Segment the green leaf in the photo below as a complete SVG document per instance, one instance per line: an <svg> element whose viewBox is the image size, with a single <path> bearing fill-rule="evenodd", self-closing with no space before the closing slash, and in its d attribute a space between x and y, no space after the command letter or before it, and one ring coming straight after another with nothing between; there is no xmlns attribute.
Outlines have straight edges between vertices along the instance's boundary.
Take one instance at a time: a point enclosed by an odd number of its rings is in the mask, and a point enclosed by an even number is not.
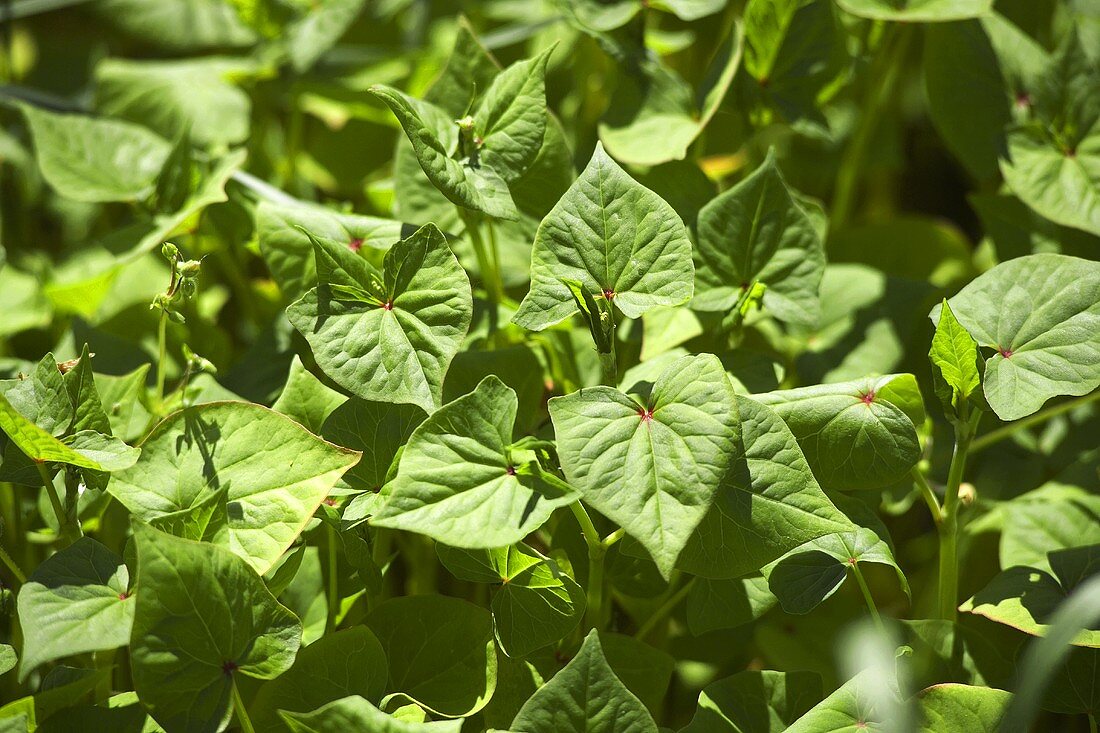
<svg viewBox="0 0 1100 733"><path fill-rule="evenodd" d="M376 492L386 483L395 467L394 463L415 429L425 418L424 411L414 405L386 402L371 402L352 398L334 410L325 421L320 434L336 444L363 452L360 461L344 475L344 480L353 489Z"/></svg>
<svg viewBox="0 0 1100 733"><path fill-rule="evenodd" d="M865 18L905 22L946 22L982 16L991 10L993 0L835 0L844 11Z"/></svg>
<svg viewBox="0 0 1100 733"><path fill-rule="evenodd" d="M1007 144L1007 155L1001 159L1001 171L1009 188L1036 212L1057 223L1100 235L1100 133L1100 68L1083 47L1075 29L1069 32L1034 86L1034 119L1009 130Z"/></svg>
<svg viewBox="0 0 1100 733"><path fill-rule="evenodd" d="M64 443L22 416L4 396L0 394L0 430L7 434L14 445L33 461L44 463L61 463L96 471L121 471L133 466L138 459L140 450L129 446L117 439L91 431L79 431Z"/></svg>
<svg viewBox="0 0 1100 733"><path fill-rule="evenodd" d="M644 705L620 681L606 661L597 632L593 630L589 633L576 656L524 704L510 726L512 730L528 733L558 733L564 730L585 731L589 733L656 733L657 727Z"/></svg>
<svg viewBox="0 0 1100 733"><path fill-rule="evenodd" d="M556 508L576 501L576 494L542 469L534 454L512 447L512 433L517 407L516 393L494 376L488 376L471 393L444 406L416 428L402 454L395 479L384 487L385 501L370 520L373 525L423 533L443 543L468 548L499 548L519 541L542 525Z"/></svg>
<svg viewBox="0 0 1100 733"><path fill-rule="evenodd" d="M998 689L951 683L933 685L921 691L916 698L917 706L921 719L919 733L994 733L1000 730L1012 693Z"/></svg>
<svg viewBox="0 0 1100 733"><path fill-rule="evenodd" d="M386 250L413 231L399 222L375 217L341 213L315 206L286 206L263 202L257 207L256 222L260 250L268 267L287 300L295 300L306 294L317 282L313 238L345 246L354 251L369 255L372 250Z"/></svg>
<svg viewBox="0 0 1100 733"><path fill-rule="evenodd" d="M996 351L986 362L983 382L985 398L1000 420L1012 421L1034 413L1050 398L1060 395L1084 395L1100 387L1100 263L1057 254L1038 254L1015 259L1001 264L975 279L948 302L959 322L981 346ZM939 305L930 312L934 322L939 320Z"/></svg>
<svg viewBox="0 0 1100 733"><path fill-rule="evenodd" d="M296 354L291 364L290 372L279 397L272 406L273 410L283 413L316 434L320 434L322 427L329 416L345 402L347 398L324 384L307 369ZM337 442L342 445L355 449L359 447Z"/></svg>
<svg viewBox="0 0 1100 733"><path fill-rule="evenodd" d="M742 181L706 205L700 212L698 220L698 245L695 251L697 291L691 306L698 310L729 311L752 282L758 281L765 285L764 307L779 320L803 326L814 326L820 314L818 291L825 268L824 243L812 220L783 179L772 151L759 168Z"/></svg>
<svg viewBox="0 0 1100 733"><path fill-rule="evenodd" d="M15 668L18 663L18 657L15 650L11 645L5 644L0 644L0 676Z"/></svg>
<svg viewBox="0 0 1100 733"><path fill-rule="evenodd" d="M69 391L53 354L48 352L35 365L30 374L16 379L0 381L0 391L20 415L52 436L63 436L70 427L74 419L74 411Z"/></svg>
<svg viewBox="0 0 1100 733"><path fill-rule="evenodd" d="M883 713L874 696L876 685L872 679L873 671L868 670L847 681L839 688L812 708L786 729L786 733L844 733L861 730L880 731L889 731L888 720L883 720Z"/></svg>
<svg viewBox="0 0 1100 733"><path fill-rule="evenodd" d="M71 433L90 430L110 436L112 432L111 424L103 408L93 375L90 351L86 343L77 362L69 367L63 378L73 409L73 419L66 432Z"/></svg>
<svg viewBox="0 0 1100 733"><path fill-rule="evenodd" d="M231 79L256 73L252 62L226 57L206 57L171 61L135 61L118 58L105 59L96 66L96 108L103 114L124 119L148 127L167 139L176 139L186 132L198 146L229 145L245 142L250 130L251 102L247 94L232 83Z"/></svg>
<svg viewBox="0 0 1100 733"><path fill-rule="evenodd" d="M437 544L436 549L442 563L458 578L475 582L499 584L491 603L496 638L502 650L510 657L523 657L536 650L564 638L578 624L585 609L585 593L575 580L561 570L554 561L521 544L501 548L477 550L460 549Z"/></svg>
<svg viewBox="0 0 1100 733"><path fill-rule="evenodd" d="M989 584L961 606L960 610L982 616L1017 629L1033 636L1045 636L1050 632L1052 620L1056 610L1074 590L1100 571L1100 544L1050 552L1048 559L1053 573L1033 568L1018 566L1008 568L995 577ZM1100 630L1090 627L1080 631L1070 643L1083 647L1100 648Z"/></svg>
<svg viewBox="0 0 1100 733"><path fill-rule="evenodd" d="M623 314L634 319L656 306L677 306L691 298L693 287L693 267L690 257L691 246L681 219L666 202L628 176L598 144L589 165L539 226L532 253L532 286L512 321L530 330L544 330L577 312L577 305L563 279L577 280L590 295L609 297Z"/></svg>
<svg viewBox="0 0 1100 733"><path fill-rule="evenodd" d="M459 717L472 714L485 706L495 690L497 664L491 617L488 611L461 600L444 596L421 595L389 599L372 611L366 621L381 643L389 663L389 700L408 699L443 717Z"/></svg>
<svg viewBox="0 0 1100 733"><path fill-rule="evenodd" d="M318 285L287 309L288 318L310 343L319 367L338 384L362 399L415 404L430 412L440 406L444 374L467 332L472 315L472 298L468 278L447 245L444 235L433 225L427 225L386 252L382 276L368 264L345 249L320 240L314 242L318 268ZM368 296L349 297L349 287Z"/></svg>
<svg viewBox="0 0 1100 733"><path fill-rule="evenodd" d="M814 672L783 672L767 671L745 671L709 684L700 693L697 709L691 722L681 733L780 733L823 698L821 678Z"/></svg>
<svg viewBox="0 0 1100 733"><path fill-rule="evenodd" d="M221 520L207 528L205 538L238 554L257 572L266 572L292 543L339 478L358 460L358 453L322 441L292 420L259 405L233 402L217 402L184 409L163 420L142 443L142 457L131 469L116 474L107 489L136 517L148 522L202 504L213 494L224 492L226 496Z"/></svg>
<svg viewBox="0 0 1100 733"><path fill-rule="evenodd" d="M371 700L379 700L385 690L387 678L387 661L379 641L364 625L332 632L300 650L292 666L285 672L262 686L249 706L249 711L257 730L273 731L285 729L280 716L289 713L304 714L351 694Z"/></svg>
<svg viewBox="0 0 1100 733"><path fill-rule="evenodd" d="M833 532L851 531L854 527L823 493L791 432L775 412L752 399L738 395L736 402L741 424L739 444L732 449L738 464L733 470L731 483L722 489L680 558L679 567L688 572L710 578L734 578L758 571L766 564L808 541Z"/></svg>
<svg viewBox="0 0 1100 733"><path fill-rule="evenodd" d="M286 48L293 68L299 75L307 71L328 51L336 44L360 14L365 4L365 0L331 0L327 3L306 6L304 14L286 27Z"/></svg>
<svg viewBox="0 0 1100 733"><path fill-rule="evenodd" d="M19 592L18 613L24 637L20 674L22 681L41 664L88 652L114 649L129 644L135 602L129 596L129 573L121 560L100 543L88 537L83 537L40 564Z"/></svg>
<svg viewBox="0 0 1100 733"><path fill-rule="evenodd" d="M666 578L721 488L727 485L738 459L739 428L734 393L719 360L711 354L680 358L668 367L653 386L650 396L641 402L611 387L597 387L552 399L549 404L563 470L571 485L579 489L584 501L622 527L646 548Z"/></svg>
<svg viewBox="0 0 1100 733"><path fill-rule="evenodd" d="M330 703L310 713L281 713L289 729L295 733L345 733L349 731L368 731L372 733L459 733L462 727L462 720L427 722L406 721L384 713L362 697L350 696Z"/></svg>
<svg viewBox="0 0 1100 733"><path fill-rule="evenodd" d="M1083 489L1059 484L1055 481L1003 504L999 509L1004 517L1002 525L999 557L1000 567L1027 566L1050 572L1048 554L1052 551L1088 545L1100 544L1100 497Z"/></svg>
<svg viewBox="0 0 1100 733"><path fill-rule="evenodd" d="M745 7L745 56L739 90L757 125L772 121L775 112L782 119L792 122L807 120L824 125L825 121L819 108L836 91L838 78L847 67L848 59L842 27L832 3L805 2L801 0L750 0Z"/></svg>
<svg viewBox="0 0 1100 733"><path fill-rule="evenodd" d="M751 576L745 578L723 579L696 578L686 602L687 624L692 634L698 636L714 630L733 628L749 623L761 617L779 602L769 589L767 580L761 576Z"/></svg>
<svg viewBox="0 0 1100 733"><path fill-rule="evenodd" d="M260 679L273 679L290 668L300 645L302 628L296 617L270 594L259 576L239 557L223 547L176 538L135 521L134 529L138 563L136 602L131 648L133 679L139 698L157 722L172 731L215 731L223 729L231 717L231 691L236 672Z"/></svg>
<svg viewBox="0 0 1100 733"><path fill-rule="evenodd" d="M771 392L754 397L776 411L792 431L817 479L826 490L855 490L880 488L903 478L920 458L920 445L914 425L923 423L923 409L919 390L913 375L902 374Z"/></svg>
<svg viewBox="0 0 1100 733"><path fill-rule="evenodd" d="M156 179L169 154L170 146L165 140L143 128L123 121L100 119L78 115L53 113L27 105L21 105L22 110L33 137L38 164L46 181L63 196L83 202L126 201L140 200L152 193Z"/></svg>
<svg viewBox="0 0 1100 733"><path fill-rule="evenodd" d="M977 343L955 318L948 303L944 299L929 353L932 368L935 390L948 416L962 416L963 405L981 386L980 374L981 360Z"/></svg>
<svg viewBox="0 0 1100 733"><path fill-rule="evenodd" d="M861 526L858 530L827 535L812 541L785 556L764 570L770 588L787 614L807 614L838 590L847 577L848 568L862 562L878 563L893 568L905 593L909 596L909 586L904 574L895 562L893 552L887 543L871 530Z"/></svg>
<svg viewBox="0 0 1100 733"><path fill-rule="evenodd" d="M652 165L685 158L691 145L701 134L717 112L728 91L740 61L742 50L741 25L731 26L703 77L704 81L699 89L694 89L676 72L657 59L638 54L639 58L623 65L620 80L598 129L600 138L610 154L623 162L636 165Z"/></svg>
<svg viewBox="0 0 1100 733"><path fill-rule="evenodd" d="M258 40L256 34L245 25L233 7L223 0L166 0L152 4L144 0L103 0L93 6L96 14L126 34L170 50L183 51L223 48L239 48L253 45Z"/></svg>

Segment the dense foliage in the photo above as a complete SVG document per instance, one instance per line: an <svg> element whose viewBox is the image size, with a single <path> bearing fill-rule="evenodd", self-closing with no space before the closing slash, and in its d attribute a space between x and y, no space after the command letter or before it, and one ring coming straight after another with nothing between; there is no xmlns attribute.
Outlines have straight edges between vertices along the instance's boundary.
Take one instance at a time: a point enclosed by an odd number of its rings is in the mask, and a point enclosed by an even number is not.
<svg viewBox="0 0 1100 733"><path fill-rule="evenodd" d="M739 733L1096 731L1100 694L1100 8L1094 0L487 0L458 5L437 0L7 0L0 12L0 731L334 732Z"/></svg>

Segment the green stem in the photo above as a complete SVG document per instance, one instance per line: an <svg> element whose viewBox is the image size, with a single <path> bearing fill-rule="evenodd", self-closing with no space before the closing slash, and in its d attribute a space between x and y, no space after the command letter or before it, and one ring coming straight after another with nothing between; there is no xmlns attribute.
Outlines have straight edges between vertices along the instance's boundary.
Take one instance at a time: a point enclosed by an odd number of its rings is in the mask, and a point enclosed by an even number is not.
<svg viewBox="0 0 1100 733"><path fill-rule="evenodd" d="M26 575L1 545L0 547L0 560L8 569L14 578L16 582L13 586L13 590L18 591L19 587L26 582Z"/></svg>
<svg viewBox="0 0 1100 733"><path fill-rule="evenodd" d="M975 453L1010 437L1020 431L1035 425L1040 424L1058 415L1068 412L1081 406L1100 399L1100 389L1087 395L1070 400L1040 411L1020 420L1010 423L974 439L970 447L970 452Z"/></svg>
<svg viewBox="0 0 1100 733"><path fill-rule="evenodd" d="M495 268L485 241L479 229L478 216L474 213L462 207L456 207L464 225L474 250L480 272L482 284L492 304L499 304L503 297L503 288L499 271Z"/></svg>
<svg viewBox="0 0 1100 733"><path fill-rule="evenodd" d="M1088 719L1089 729L1090 733L1098 733L1097 718L1091 713L1087 715Z"/></svg>
<svg viewBox="0 0 1100 733"><path fill-rule="evenodd" d="M586 592L585 627L601 629L604 623L604 563L606 555L606 547L582 503L578 501L569 505L580 527L588 549L589 569Z"/></svg>
<svg viewBox="0 0 1100 733"><path fill-rule="evenodd" d="M248 714L242 699L235 678L231 684L233 706L238 723L243 733L256 733L255 728Z"/></svg>
<svg viewBox="0 0 1100 733"><path fill-rule="evenodd" d="M911 475L920 490L921 494L929 508L931 515L938 526L942 521L942 509L934 492L922 472L918 467L914 466L911 471Z"/></svg>
<svg viewBox="0 0 1100 733"><path fill-rule="evenodd" d="M607 536L602 542L605 548L609 548L622 539L625 534L625 529L619 528Z"/></svg>
<svg viewBox="0 0 1100 733"><path fill-rule="evenodd" d="M687 596L694 584L696 578L692 577L666 599L664 603L645 621L635 634L636 639L643 640L654 630L661 621L668 617Z"/></svg>
<svg viewBox="0 0 1100 733"><path fill-rule="evenodd" d="M838 230L844 225L850 215L859 176L863 169L863 162L883 112L897 92L899 86L897 78L902 69L902 64L913 30L900 23L889 23L885 30L871 72L870 88L857 125L840 163L835 184L830 223L831 227Z"/></svg>
<svg viewBox="0 0 1100 733"><path fill-rule="evenodd" d="M963 477L967 458L975 427L974 423L965 413L955 427L955 443L946 486L944 501L941 513L942 521L939 526L939 618L954 621L957 615L958 595L958 556L957 558L959 490Z"/></svg>
<svg viewBox="0 0 1100 733"><path fill-rule="evenodd" d="M328 561L328 592L327 596L328 610L326 622L326 630L331 633L335 628L339 602L338 585L338 558L336 546L337 538L335 529L330 523L327 527Z"/></svg>
<svg viewBox="0 0 1100 733"><path fill-rule="evenodd" d="M159 411L162 407L166 377L167 347L167 312L161 308L158 329L158 359L156 371L156 396L155 403Z"/></svg>
<svg viewBox="0 0 1100 733"><path fill-rule="evenodd" d="M867 606L877 630L881 633L885 633L885 628L878 610L865 579L861 571L858 566L858 561L850 561L849 566L859 586Z"/></svg>
<svg viewBox="0 0 1100 733"><path fill-rule="evenodd" d="M53 481L45 467L45 463L36 461L36 465L47 492L52 507L58 522L60 536L70 544L81 536L79 527L73 532L68 514L65 510Z"/></svg>

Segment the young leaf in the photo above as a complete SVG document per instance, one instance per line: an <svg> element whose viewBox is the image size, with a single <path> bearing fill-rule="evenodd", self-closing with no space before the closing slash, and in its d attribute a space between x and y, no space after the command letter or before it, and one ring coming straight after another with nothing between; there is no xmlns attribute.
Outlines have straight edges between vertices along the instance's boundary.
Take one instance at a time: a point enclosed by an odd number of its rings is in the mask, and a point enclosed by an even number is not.
<svg viewBox="0 0 1100 733"><path fill-rule="evenodd" d="M350 731L368 731L372 733L460 733L464 721L458 720L427 722L403 720L383 712L362 697L350 696L335 701L308 713L279 711L287 727L294 733L346 733Z"/></svg>
<svg viewBox="0 0 1100 733"><path fill-rule="evenodd" d="M328 387L306 369L299 356L295 355L291 364L290 371L280 395L272 406L273 410L284 414L298 422L315 434L321 434L321 429L327 418L347 400L345 396ZM345 447L358 448L347 443L339 443Z"/></svg>
<svg viewBox="0 0 1100 733"><path fill-rule="evenodd" d="M831 533L853 531L856 527L832 503L819 486L791 431L774 411L750 398L737 395L736 404L741 423L739 444L734 447L737 465L731 472L732 480L719 491L712 506L684 549L678 564L682 570L705 577L719 579L735 578L758 571L766 564L809 541Z"/></svg>
<svg viewBox="0 0 1100 733"><path fill-rule="evenodd" d="M945 299L941 306L940 315L932 341L929 357L932 367L935 391L949 417L958 417L962 415L963 404L981 387L980 374L981 358L975 341L956 319Z"/></svg>
<svg viewBox="0 0 1100 733"><path fill-rule="evenodd" d="M510 726L511 730L523 733L557 733L564 730L586 731L590 733L657 733L657 726L641 701L624 686L606 661L597 632L593 629L585 639L578 654L524 704Z"/></svg>
<svg viewBox="0 0 1100 733"><path fill-rule="evenodd" d="M585 593L575 580L558 568L556 563L521 544L486 550L467 550L437 544L436 549L442 563L458 578L474 582L500 584L491 601L496 638L502 650L510 657L521 657L565 637L579 622L585 608Z"/></svg>
<svg viewBox="0 0 1100 733"><path fill-rule="evenodd" d="M398 597L387 601L371 612L366 621L381 643L389 663L389 700L408 699L444 717L458 717L470 715L484 707L495 690L497 665L491 618L488 611L456 598L432 595Z"/></svg>
<svg viewBox="0 0 1100 733"><path fill-rule="evenodd" d="M545 91L545 76L547 63L553 47L534 58L519 61L499 73L481 98L473 114L474 124L474 142L479 152L471 158L497 172L509 184L516 180L532 165L542 146L547 122Z"/></svg>
<svg viewBox="0 0 1100 733"><path fill-rule="evenodd" d="M782 417L796 437L815 476L824 489L855 490L880 488L901 479L920 458L920 446L914 425L923 423L923 404L913 375L889 375L843 383L812 386L757 395L756 399L771 407Z"/></svg>
<svg viewBox="0 0 1100 733"><path fill-rule="evenodd" d="M273 731L285 729L281 717L289 713L304 714L348 695L358 695L371 700L379 700L387 687L387 661L379 641L366 626L356 626L334 632L301 649L289 670L261 686L248 709L257 730Z"/></svg>
<svg viewBox="0 0 1100 733"><path fill-rule="evenodd" d="M996 351L987 361L982 382L986 401L1002 421L1015 420L1034 413L1050 398L1060 395L1084 395L1100 387L1100 263L1057 254L1037 254L1010 260L979 276L947 302L960 323L981 346ZM931 311L932 321L939 321L939 305Z"/></svg>
<svg viewBox="0 0 1100 733"><path fill-rule="evenodd" d="M88 537L83 537L50 557L37 568L19 592L18 613L23 632L22 658L20 664L20 679L24 680L36 668L44 663L88 652L112 649L128 645L134 612L134 602L129 595L129 574L122 560L100 543Z"/></svg>
<svg viewBox="0 0 1100 733"><path fill-rule="evenodd" d="M359 454L321 440L290 419L264 407L247 403L223 402L187 408L168 417L142 442L142 458L130 469L116 474L107 489L135 516L147 522L199 506L221 490L226 494L221 520L208 527L203 537L240 555L256 572L266 572L292 543L339 478L358 460Z"/></svg>
<svg viewBox="0 0 1100 733"><path fill-rule="evenodd" d="M693 289L693 271L690 240L678 215L664 200L632 179L598 145L588 166L537 228L531 263L532 286L512 321L530 330L544 330L577 312L577 305L563 278L579 281L588 293L609 298L626 317L635 318L654 307L679 305L690 299Z"/></svg>
<svg viewBox="0 0 1100 733"><path fill-rule="evenodd" d="M321 369L338 384L362 399L416 404L430 413L440 405L444 375L469 327L472 314L472 298L468 277L452 254L442 233L433 225L427 225L386 252L382 277L365 261L343 248L315 239L319 284L287 309L287 317L306 338Z"/></svg>
<svg viewBox="0 0 1100 733"><path fill-rule="evenodd" d="M231 692L236 672L260 679L273 679L290 668L300 645L302 628L297 618L273 597L253 569L239 557L223 547L176 538L135 521L134 528L138 564L136 602L131 647L131 661L135 690L155 720L168 730L189 731L214 731L223 729L231 714Z"/></svg>
<svg viewBox="0 0 1100 733"><path fill-rule="evenodd" d="M691 307L700 310L729 311L754 280L766 286L763 299L765 309L780 320L806 327L815 326L820 312L818 293L825 266L824 242L812 220L784 182L776 162L774 151L770 151L764 163L744 180L709 203L700 211L698 222L698 246L695 251L697 293Z"/></svg>
<svg viewBox="0 0 1100 733"><path fill-rule="evenodd" d="M580 490L584 501L621 526L647 549L665 578L722 487L728 483L737 460L738 424L734 392L718 359L711 354L680 358L669 366L653 386L650 396L642 403L612 387L597 387L551 399L549 405L563 470L569 482Z"/></svg>
<svg viewBox="0 0 1100 733"><path fill-rule="evenodd" d="M170 152L170 143L146 129L126 122L75 115L53 113L24 104L21 108L34 140L37 159L44 178L63 196L85 202L130 201L142 199L152 193L156 179Z"/></svg>
<svg viewBox="0 0 1100 733"><path fill-rule="evenodd" d="M497 548L518 542L542 525L555 509L576 500L576 494L542 469L536 458L512 446L512 431L518 405L515 392L494 376L488 376L471 393L444 406L417 427L401 455L396 478L383 489L385 501L370 520L372 525L418 532L455 547Z"/></svg>
<svg viewBox="0 0 1100 733"><path fill-rule="evenodd" d="M821 678L814 672L782 672L766 670L762 671L745 671L709 684L700 692L697 709L691 722L680 733L781 733L823 698Z"/></svg>

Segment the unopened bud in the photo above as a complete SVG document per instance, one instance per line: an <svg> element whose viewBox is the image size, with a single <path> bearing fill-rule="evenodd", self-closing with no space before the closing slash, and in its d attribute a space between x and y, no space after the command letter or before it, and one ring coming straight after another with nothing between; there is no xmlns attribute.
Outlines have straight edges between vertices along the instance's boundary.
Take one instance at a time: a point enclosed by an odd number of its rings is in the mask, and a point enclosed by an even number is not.
<svg viewBox="0 0 1100 733"><path fill-rule="evenodd" d="M185 278L180 281L180 289L185 298L191 299L195 296L197 288L195 280L192 278Z"/></svg>
<svg viewBox="0 0 1100 733"><path fill-rule="evenodd" d="M178 269L181 276L185 278L195 277L198 274L201 267L201 260L188 260L180 263Z"/></svg>
<svg viewBox="0 0 1100 733"><path fill-rule="evenodd" d="M976 489L973 484L965 482L960 484L958 492L960 503L965 506L970 506L976 501L977 497Z"/></svg>
<svg viewBox="0 0 1100 733"><path fill-rule="evenodd" d="M179 250L175 245L169 242L162 243L162 254L168 261L173 262L177 261L179 258Z"/></svg>

